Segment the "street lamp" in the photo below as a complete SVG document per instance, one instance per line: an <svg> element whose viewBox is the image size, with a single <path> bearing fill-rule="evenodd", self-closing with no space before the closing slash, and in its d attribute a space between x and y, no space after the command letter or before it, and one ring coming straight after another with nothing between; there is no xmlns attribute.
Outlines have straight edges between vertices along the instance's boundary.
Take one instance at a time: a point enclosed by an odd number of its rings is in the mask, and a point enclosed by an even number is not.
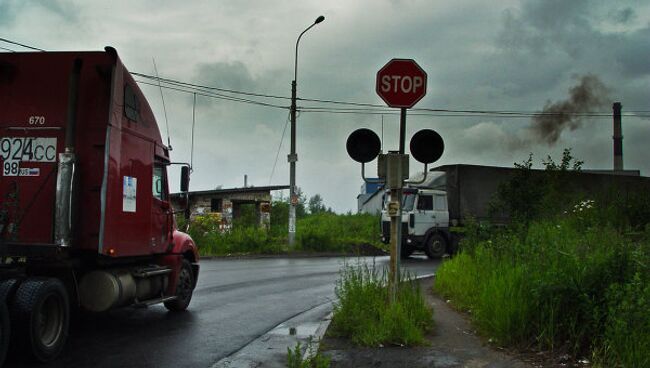
<svg viewBox="0 0 650 368"><path fill-rule="evenodd" d="M295 171L298 158L296 151L296 110L297 88L297 74L298 48L301 37L310 29L317 24L322 22L325 18L321 15L308 27L300 34L296 41L294 65L294 78L292 82L292 93L290 113L291 131L291 136L290 153L288 156L288 161L290 164L290 199L289 216L288 235L289 247L293 248L295 244L296 224L296 207L298 200L296 194Z"/></svg>

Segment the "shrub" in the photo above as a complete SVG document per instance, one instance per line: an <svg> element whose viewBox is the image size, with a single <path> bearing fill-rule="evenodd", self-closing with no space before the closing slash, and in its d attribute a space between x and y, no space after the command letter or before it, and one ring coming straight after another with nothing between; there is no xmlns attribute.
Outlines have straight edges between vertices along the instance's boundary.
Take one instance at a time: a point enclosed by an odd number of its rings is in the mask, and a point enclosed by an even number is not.
<svg viewBox="0 0 650 368"><path fill-rule="evenodd" d="M307 358L308 359L303 359L302 352L302 345L298 342L294 348L295 349L287 348L287 368L329 368L331 359L323 355L319 352L312 356Z"/></svg>
<svg viewBox="0 0 650 368"><path fill-rule="evenodd" d="M487 241L476 238L464 240L474 242L453 259L444 263L438 271L435 288L442 294L452 299L457 307L472 310L472 317L482 332L502 343L527 347L535 345L543 349L565 349L577 356L594 354L608 366L634 367L647 365L650 360L650 293L648 264L650 243L646 234L637 242L631 241L605 222L604 210L592 202L580 202L575 209L553 219L531 221L530 226L495 232Z"/></svg>
<svg viewBox="0 0 650 368"><path fill-rule="evenodd" d="M358 345L371 346L388 343L400 345L420 345L425 343L424 335L433 325L432 311L423 298L418 282L404 276L394 303L388 303L389 293L386 281L387 276L385 272L379 274L373 266L359 265L355 267L346 266L337 281L336 294L339 300L335 306L330 333L336 336L342 336L350 338L353 343Z"/></svg>

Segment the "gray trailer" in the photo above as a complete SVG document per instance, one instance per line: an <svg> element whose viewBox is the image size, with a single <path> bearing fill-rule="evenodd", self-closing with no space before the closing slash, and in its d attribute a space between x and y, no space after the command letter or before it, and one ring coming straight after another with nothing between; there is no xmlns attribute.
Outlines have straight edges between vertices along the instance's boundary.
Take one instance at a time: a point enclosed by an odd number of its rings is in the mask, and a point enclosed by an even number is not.
<svg viewBox="0 0 650 368"><path fill-rule="evenodd" d="M457 248L458 241L468 220L495 225L503 225L510 222L510 214L506 212L496 212L491 210L491 205L496 197L499 186L514 177L522 169L503 167L457 164L436 167L430 170L424 183L416 185L407 185L404 190L403 201L402 233L403 235L401 253L405 258L416 250L422 250L431 258L438 258L447 253L453 253ZM625 196L641 192L650 193L650 178L640 176L638 171L592 171L587 170L561 172L568 192L599 195L615 189L618 195ZM382 212L382 240L387 243L390 238L390 219L384 208ZM544 170L529 170L532 179L541 179L554 173Z"/></svg>

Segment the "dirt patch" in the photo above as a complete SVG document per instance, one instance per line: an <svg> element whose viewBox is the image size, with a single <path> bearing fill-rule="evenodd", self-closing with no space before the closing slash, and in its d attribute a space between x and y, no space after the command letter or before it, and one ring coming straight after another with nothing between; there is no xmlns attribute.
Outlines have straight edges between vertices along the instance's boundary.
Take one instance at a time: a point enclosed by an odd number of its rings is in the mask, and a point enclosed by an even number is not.
<svg viewBox="0 0 650 368"><path fill-rule="evenodd" d="M435 326L427 337L429 345L421 347L384 346L369 348L354 347L347 339L333 338L326 335L321 345L321 351L332 359L332 367L406 367L410 368L429 367L458 367L525 368L540 367L540 365L528 363L509 353L495 349L487 345L478 337L465 317L449 307L446 302L432 293L433 278L420 280L422 289L427 300L433 307Z"/></svg>

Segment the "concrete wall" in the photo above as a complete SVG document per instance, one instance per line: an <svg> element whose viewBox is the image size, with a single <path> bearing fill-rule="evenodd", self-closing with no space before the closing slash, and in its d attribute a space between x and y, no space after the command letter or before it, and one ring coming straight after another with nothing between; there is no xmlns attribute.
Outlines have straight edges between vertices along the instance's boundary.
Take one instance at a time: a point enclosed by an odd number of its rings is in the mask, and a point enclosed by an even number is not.
<svg viewBox="0 0 650 368"><path fill-rule="evenodd" d="M217 219L220 223L220 230L227 231L232 228L234 220L239 217L241 205L250 204L255 205L259 226L268 229L270 226L270 210L271 196L269 191L252 192L248 190L245 192L236 192L230 191L223 193L214 193L202 194L194 193L190 195L189 203L190 215L190 219L197 216L211 216ZM212 199L221 200L221 209L212 210ZM176 208L181 208L180 200L174 199L172 204Z"/></svg>

